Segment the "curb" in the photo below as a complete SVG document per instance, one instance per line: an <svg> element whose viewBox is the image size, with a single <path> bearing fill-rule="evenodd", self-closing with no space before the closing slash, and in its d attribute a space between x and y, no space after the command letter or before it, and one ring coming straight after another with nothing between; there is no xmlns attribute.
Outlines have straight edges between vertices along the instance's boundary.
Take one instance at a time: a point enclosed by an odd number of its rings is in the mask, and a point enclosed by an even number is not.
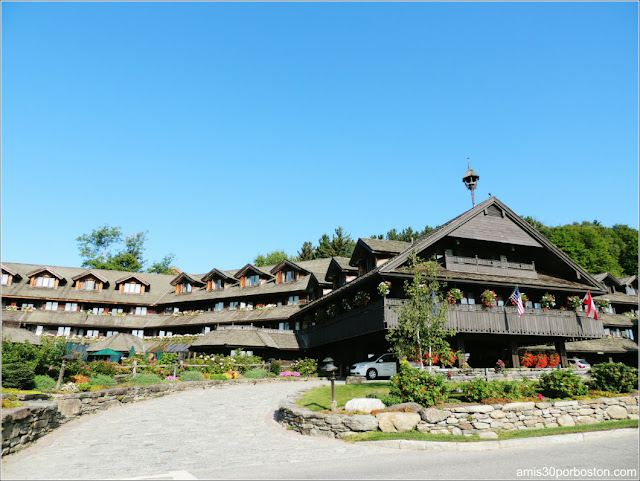
<svg viewBox="0 0 640 481"><path fill-rule="evenodd" d="M533 437L496 441L480 441L462 442L403 440L359 441L354 444L365 444L388 448L433 451L485 451L537 445L561 444L590 441L596 439L605 439L626 436L632 434L637 435L638 428L621 428L604 431L595 431L580 433L574 433Z"/></svg>

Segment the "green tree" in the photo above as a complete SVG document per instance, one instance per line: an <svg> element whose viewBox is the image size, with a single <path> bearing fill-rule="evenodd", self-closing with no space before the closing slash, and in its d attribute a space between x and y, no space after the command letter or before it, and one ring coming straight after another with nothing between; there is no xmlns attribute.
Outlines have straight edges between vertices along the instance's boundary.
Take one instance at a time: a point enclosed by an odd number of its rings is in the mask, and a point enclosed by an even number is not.
<svg viewBox="0 0 640 481"><path fill-rule="evenodd" d="M398 323L396 327L390 329L386 337L399 358L405 358L415 352L419 353L420 365L423 370L423 352L428 352L429 366L431 372L433 354L443 355L450 352L450 346L447 338L455 335L456 331L444 327L447 320L448 304L444 299L441 289L446 286L437 279L437 263L433 260L426 262L417 257L414 252L409 261L409 266L415 272L412 281L405 281L404 289L406 297L405 301L398 309Z"/></svg>
<svg viewBox="0 0 640 481"><path fill-rule="evenodd" d="M175 274L175 273L171 265L175 257L172 253L162 258L163 259L158 262L152 264L146 272L152 273L163 274Z"/></svg>
<svg viewBox="0 0 640 481"><path fill-rule="evenodd" d="M142 272L145 262L143 256L147 232L136 232L123 239L121 228L105 225L95 229L89 234L84 234L76 238L82 259L82 267L97 269L106 269L123 271ZM174 254L168 254L160 262L152 264L150 272L157 272L164 264L168 265L174 260Z"/></svg>
<svg viewBox="0 0 640 481"><path fill-rule="evenodd" d="M381 239L400 241L409 242L413 242L434 230L435 229L427 225L422 231L418 230L414 231L412 227L408 227L399 232L394 228L387 232L386 236L381 234L372 236L372 238Z"/></svg>
<svg viewBox="0 0 640 481"><path fill-rule="evenodd" d="M297 260L302 261L313 260L315 257L315 253L316 249L311 242L304 242L301 249L298 253Z"/></svg>
<svg viewBox="0 0 640 481"><path fill-rule="evenodd" d="M630 275L638 275L638 230L630 228L629 226L617 224L613 226L613 230L622 242L622 246L620 252L619 263L625 274Z"/></svg>
<svg viewBox="0 0 640 481"><path fill-rule="evenodd" d="M255 258L253 264L258 267L270 265L275 265L286 259L290 260L290 256L289 256L282 250L275 250L264 255L260 254Z"/></svg>
<svg viewBox="0 0 640 481"><path fill-rule="evenodd" d="M343 227L339 227L335 229L335 233L330 239L327 234L323 234L319 240L319 244L316 250L315 258L326 258L338 256L350 257L355 247L355 241L351 238L349 234L345 233Z"/></svg>

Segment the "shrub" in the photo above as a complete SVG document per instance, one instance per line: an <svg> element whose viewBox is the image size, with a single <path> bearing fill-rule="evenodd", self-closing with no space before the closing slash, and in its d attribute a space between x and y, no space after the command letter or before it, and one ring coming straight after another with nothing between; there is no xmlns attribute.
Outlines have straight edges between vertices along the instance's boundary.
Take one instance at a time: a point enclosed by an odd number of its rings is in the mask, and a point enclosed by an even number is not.
<svg viewBox="0 0 640 481"><path fill-rule="evenodd" d="M115 386L119 383L112 377L107 375L101 374L97 374L88 379L88 383L93 386L97 385L102 386Z"/></svg>
<svg viewBox="0 0 640 481"><path fill-rule="evenodd" d="M282 362L280 361L274 361L276 360L270 362L270 372L276 375L277 376L279 375L282 369Z"/></svg>
<svg viewBox="0 0 640 481"><path fill-rule="evenodd" d="M290 367L290 370L299 372L303 376L311 376L317 373L318 364L317 360L309 358L305 358L303 359L299 359L293 362Z"/></svg>
<svg viewBox="0 0 640 481"><path fill-rule="evenodd" d="M226 380L230 378L227 375L223 374L211 374L210 377L211 380Z"/></svg>
<svg viewBox="0 0 640 481"><path fill-rule="evenodd" d="M35 384L35 376L33 364L26 362L15 362L2 365L2 387L19 389L24 390L29 390L33 388Z"/></svg>
<svg viewBox="0 0 640 481"><path fill-rule="evenodd" d="M76 384L79 391L84 392L90 391L92 385L87 382L83 382L85 383L78 383Z"/></svg>
<svg viewBox="0 0 640 481"><path fill-rule="evenodd" d="M157 384L161 383L161 378L154 374L137 374L131 378L129 382L132 384Z"/></svg>
<svg viewBox="0 0 640 481"><path fill-rule="evenodd" d="M510 400L529 397L536 395L535 384L527 382L528 383L513 381L493 381L489 382L483 379L477 379L463 386L463 392L466 399L470 402L480 402L486 399L506 399Z"/></svg>
<svg viewBox="0 0 640 481"><path fill-rule="evenodd" d="M412 368L408 362L400 362L400 372L390 379L391 386L389 394L397 396L401 398L402 402L415 402L427 407L432 406L440 402L445 402L448 397L448 387L446 386L444 376L434 376L417 368Z"/></svg>
<svg viewBox="0 0 640 481"><path fill-rule="evenodd" d="M78 384L88 383L89 381L88 377L85 376L81 374L77 374L70 377L71 382Z"/></svg>
<svg viewBox="0 0 640 481"><path fill-rule="evenodd" d="M253 368L245 373L244 375L246 378L259 379L268 377L268 373L265 369L259 368Z"/></svg>
<svg viewBox="0 0 640 481"><path fill-rule="evenodd" d="M614 393L627 393L632 392L638 389L638 369L626 365L622 363L601 363L592 366L590 373L592 380L588 383L591 389L613 392Z"/></svg>
<svg viewBox="0 0 640 481"><path fill-rule="evenodd" d="M89 366L91 371L95 374L102 374L108 376L112 376L116 375L119 371L116 367L118 363L101 360L90 362Z"/></svg>
<svg viewBox="0 0 640 481"><path fill-rule="evenodd" d="M57 381L50 377L45 375L36 375L34 381L36 390L43 391L52 390L56 388Z"/></svg>
<svg viewBox="0 0 640 481"><path fill-rule="evenodd" d="M568 370L557 370L552 372L543 374L540 377L539 386L543 393L550 397L559 397L561 398L579 395L586 395L588 391L586 384L575 374Z"/></svg>
<svg viewBox="0 0 640 481"><path fill-rule="evenodd" d="M197 371L186 371L179 377L181 381L203 381L204 379L203 374Z"/></svg>

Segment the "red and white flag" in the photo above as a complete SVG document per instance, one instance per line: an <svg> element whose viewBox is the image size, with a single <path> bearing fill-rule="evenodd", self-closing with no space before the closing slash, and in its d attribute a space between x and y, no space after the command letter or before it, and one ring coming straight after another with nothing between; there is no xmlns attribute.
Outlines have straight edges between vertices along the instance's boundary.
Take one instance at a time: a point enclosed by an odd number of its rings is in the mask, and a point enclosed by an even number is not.
<svg viewBox="0 0 640 481"><path fill-rule="evenodd" d="M583 299L582 303L587 306L587 313L588 317L592 317L596 320L598 320L598 318L597 309L594 301L590 293L590 291L589 290Z"/></svg>

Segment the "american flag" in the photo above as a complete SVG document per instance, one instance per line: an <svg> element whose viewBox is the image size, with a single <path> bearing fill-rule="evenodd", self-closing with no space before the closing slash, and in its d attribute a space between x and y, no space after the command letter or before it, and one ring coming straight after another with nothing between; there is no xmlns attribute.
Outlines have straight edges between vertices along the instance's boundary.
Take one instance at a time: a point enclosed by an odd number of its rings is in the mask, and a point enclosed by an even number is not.
<svg viewBox="0 0 640 481"><path fill-rule="evenodd" d="M510 300L516 305L519 316L520 318L524 313L524 308L518 287L516 285L516 287L510 297Z"/></svg>

